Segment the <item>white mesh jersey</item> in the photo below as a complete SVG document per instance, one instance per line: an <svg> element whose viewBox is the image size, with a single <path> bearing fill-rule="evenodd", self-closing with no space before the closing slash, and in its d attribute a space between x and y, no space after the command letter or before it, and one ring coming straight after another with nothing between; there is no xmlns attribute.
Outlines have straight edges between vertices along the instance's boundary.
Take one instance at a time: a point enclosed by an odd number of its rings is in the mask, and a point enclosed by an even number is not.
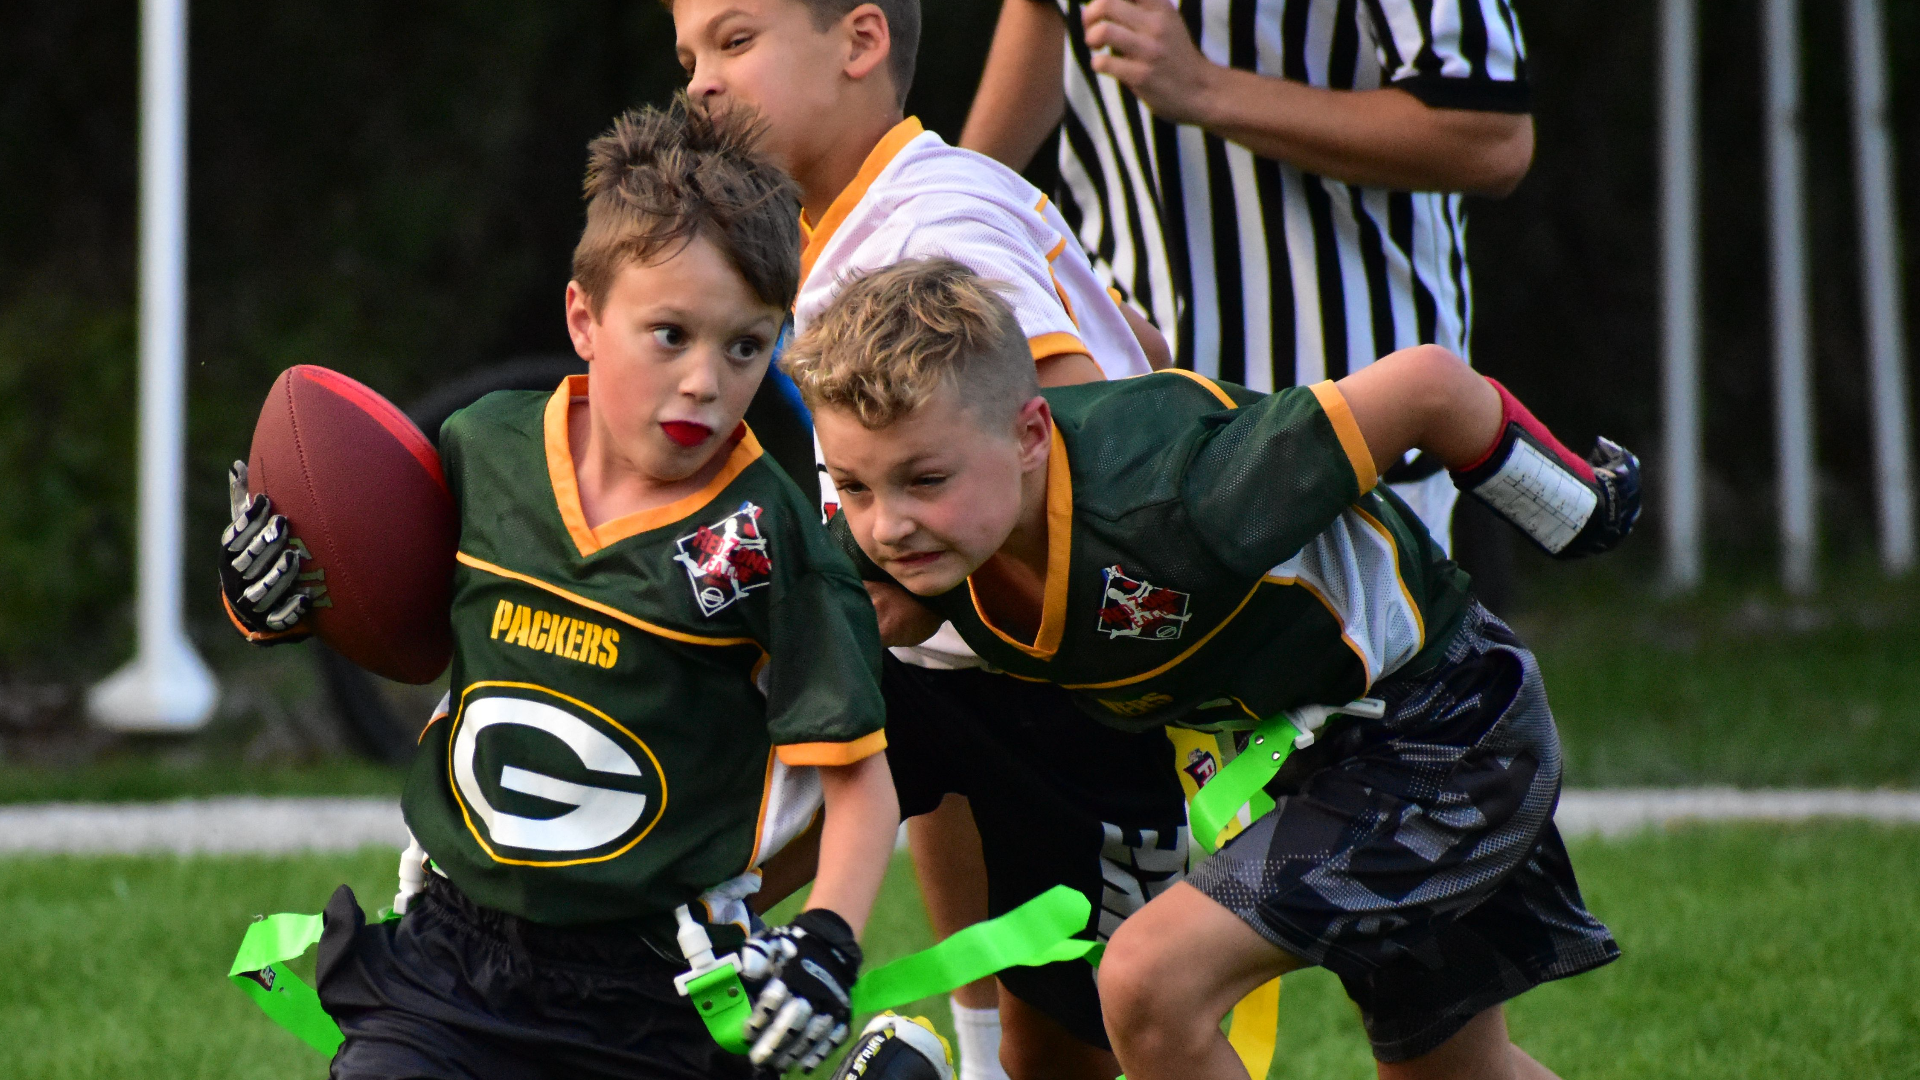
<svg viewBox="0 0 1920 1080"><path fill-rule="evenodd" d="M803 221L806 243L802 258L802 283L794 306L795 333L802 333L849 278L912 258L951 258L1005 287L1003 292L1028 338L1036 360L1077 352L1089 355L1110 380L1145 373L1151 368L1119 308L1048 198L1010 169L983 155L951 146L910 117L894 128L872 151L856 177L812 228Z"/></svg>
<svg viewBox="0 0 1920 1080"><path fill-rule="evenodd" d="M1086 353L1110 380L1144 374L1152 370L1127 321L1049 198L1016 173L984 155L954 147L910 117L891 130L872 151L855 178L814 225L803 220L802 282L794 307L794 333L803 333L849 279L912 258L947 257L1000 284L1037 360L1075 353ZM931 667L973 667L981 662L948 625L917 649L894 649L903 660ZM838 496L823 468L819 481L825 517L837 511Z"/></svg>

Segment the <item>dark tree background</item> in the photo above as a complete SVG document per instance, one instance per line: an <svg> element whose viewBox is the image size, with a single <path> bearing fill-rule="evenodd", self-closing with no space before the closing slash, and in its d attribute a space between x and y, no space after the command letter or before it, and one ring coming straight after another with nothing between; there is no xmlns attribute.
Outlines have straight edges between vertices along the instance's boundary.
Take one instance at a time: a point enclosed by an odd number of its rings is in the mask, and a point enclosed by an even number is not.
<svg viewBox="0 0 1920 1080"><path fill-rule="evenodd" d="M260 397L280 369L306 361L343 369L403 403L449 376L493 360L568 350L559 304L581 215L578 191L585 142L625 106L663 100L679 83L669 19L656 0L418 3L199 0L191 31L190 539L212 535L224 515L223 464L244 452ZM96 679L127 654L132 561L137 5L129 0L0 7L0 678ZM1514 385L1575 442L1605 431L1643 450L1658 471L1655 0L1611 4L1518 0L1534 69L1539 146L1532 176L1512 199L1474 206L1475 362ZM1721 565L1759 559L1770 551L1771 405L1757 10L1752 2L1703 0L1704 255L1711 536ZM1844 556L1871 545L1870 453L1855 253L1841 4L1803 5L1821 464L1828 554ZM926 0L927 29L911 109L950 138L958 132L992 28L996 0ZM1920 251L1920 0L1887 3L1907 252ZM190 619L208 641L222 636L210 567L190 564ZM1920 313L1920 265L1908 274L1909 312Z"/></svg>

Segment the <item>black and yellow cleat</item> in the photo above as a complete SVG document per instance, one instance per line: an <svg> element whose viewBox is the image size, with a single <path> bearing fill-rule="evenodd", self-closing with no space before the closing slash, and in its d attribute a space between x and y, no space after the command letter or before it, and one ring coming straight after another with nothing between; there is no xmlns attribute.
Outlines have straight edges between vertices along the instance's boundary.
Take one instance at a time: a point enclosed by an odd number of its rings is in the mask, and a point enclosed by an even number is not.
<svg viewBox="0 0 1920 1080"><path fill-rule="evenodd" d="M951 1048L924 1018L902 1016L888 1012L875 1017L853 1042L832 1080L953 1080Z"/></svg>

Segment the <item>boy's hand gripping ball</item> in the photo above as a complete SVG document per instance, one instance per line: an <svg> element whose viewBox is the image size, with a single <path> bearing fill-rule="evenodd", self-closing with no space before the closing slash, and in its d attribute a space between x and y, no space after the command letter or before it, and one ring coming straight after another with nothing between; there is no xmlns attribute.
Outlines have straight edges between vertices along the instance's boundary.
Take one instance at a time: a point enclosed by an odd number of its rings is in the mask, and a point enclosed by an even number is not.
<svg viewBox="0 0 1920 1080"><path fill-rule="evenodd" d="M250 640L296 640L310 631L353 662L378 675L406 683L428 683L444 670L453 654L449 612L459 523L435 447L401 411L365 385L329 369L301 364L282 373L270 391L256 426L249 463L233 471L235 519L222 536L222 588L231 614Z"/></svg>
<svg viewBox="0 0 1920 1080"><path fill-rule="evenodd" d="M220 582L227 612L248 640L258 644L273 645L304 640L310 635L302 623L312 608L316 590L300 580L304 545L294 539L285 517L274 513L267 495L248 493L248 470L245 462L234 461L229 472L229 492L232 520L221 536Z"/></svg>

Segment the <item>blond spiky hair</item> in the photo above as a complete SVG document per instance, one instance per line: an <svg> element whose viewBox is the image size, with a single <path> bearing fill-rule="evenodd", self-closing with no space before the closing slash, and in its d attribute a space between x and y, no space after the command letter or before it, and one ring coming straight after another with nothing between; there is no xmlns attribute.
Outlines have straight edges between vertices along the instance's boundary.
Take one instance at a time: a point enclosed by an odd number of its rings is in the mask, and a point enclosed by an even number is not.
<svg viewBox="0 0 1920 1080"><path fill-rule="evenodd" d="M1028 343L1009 305L998 294L993 284L954 260L933 258L904 261L850 280L789 349L782 362L811 410L836 409L852 413L870 430L887 427L924 405L943 384L963 388L963 403L989 430L1012 418L1039 390Z"/></svg>
<svg viewBox="0 0 1920 1080"><path fill-rule="evenodd" d="M789 178L754 149L761 126L749 110L734 108L718 118L692 106L683 92L666 109L648 108L629 111L618 118L610 130L591 142L584 188L588 220L573 257L573 273L597 318L617 274L629 262L645 263L672 254L698 236L714 243L761 301L783 310L790 308L798 288L799 245L797 188Z"/></svg>

